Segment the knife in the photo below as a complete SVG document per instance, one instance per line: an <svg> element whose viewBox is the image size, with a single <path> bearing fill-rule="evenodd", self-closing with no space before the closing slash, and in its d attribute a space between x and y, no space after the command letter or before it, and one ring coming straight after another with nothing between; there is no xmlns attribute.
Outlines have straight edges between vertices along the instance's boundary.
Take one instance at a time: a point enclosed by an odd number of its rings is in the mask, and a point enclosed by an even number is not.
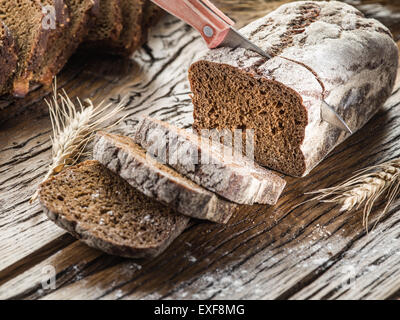
<svg viewBox="0 0 400 320"><path fill-rule="evenodd" d="M242 35L233 27L235 23L214 5L208 0L150 0L154 3L166 11L182 20L197 30L201 35L210 49L221 47L225 47L236 48L241 47L255 52L268 59L273 57L258 46ZM329 104L323 100L321 106L321 119L351 134L352 132L345 122Z"/></svg>

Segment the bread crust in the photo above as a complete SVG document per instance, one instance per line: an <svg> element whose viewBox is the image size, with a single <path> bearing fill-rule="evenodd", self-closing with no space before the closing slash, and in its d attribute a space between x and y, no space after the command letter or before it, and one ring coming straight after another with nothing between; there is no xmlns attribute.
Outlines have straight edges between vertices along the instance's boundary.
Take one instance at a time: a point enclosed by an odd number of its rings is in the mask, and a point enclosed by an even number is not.
<svg viewBox="0 0 400 320"><path fill-rule="evenodd" d="M158 150L166 149L167 154L176 151L172 148L176 148L177 154L173 163L166 162L180 173L205 188L233 202L241 204L251 204L258 203L274 205L278 200L286 184L284 180L274 173L255 164L246 157L238 156L227 158L221 152L220 143L214 143L210 149L207 143L197 135L164 122L155 119L143 117L138 125L133 137L134 141L147 150L151 148ZM196 155L201 160L196 163L187 160L188 155Z"/></svg>

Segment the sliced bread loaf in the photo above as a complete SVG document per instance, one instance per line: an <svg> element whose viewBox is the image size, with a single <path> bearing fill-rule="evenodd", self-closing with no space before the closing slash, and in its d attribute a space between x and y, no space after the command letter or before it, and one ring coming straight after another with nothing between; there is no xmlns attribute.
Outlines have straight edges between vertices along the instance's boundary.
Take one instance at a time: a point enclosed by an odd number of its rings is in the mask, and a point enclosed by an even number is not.
<svg viewBox="0 0 400 320"><path fill-rule="evenodd" d="M120 0L102 0L99 4L99 15L93 18L94 20L88 34L84 40L84 45L93 48L100 48L107 47L111 43L115 42L119 37L121 33L122 29L122 10L120 4Z"/></svg>
<svg viewBox="0 0 400 320"><path fill-rule="evenodd" d="M100 48L108 53L123 56L129 56L144 43L146 42L149 28L157 23L163 12L163 10L148 0L138 0L132 1L122 0L118 0L119 6L119 15L116 7L112 6L111 2L117 0L110 0L108 5L110 9L105 10L107 2L104 2L104 8L100 15L103 27L98 30L104 30L104 32L96 32L96 30L91 30L85 41L81 47L85 50L91 51Z"/></svg>
<svg viewBox="0 0 400 320"><path fill-rule="evenodd" d="M16 69L18 57L16 51L17 50L14 39L11 32L4 22L0 20L0 67L1 65L0 74L0 94L6 94L10 89L13 75Z"/></svg>
<svg viewBox="0 0 400 320"><path fill-rule="evenodd" d="M224 147L216 141L210 146L208 138L202 138L195 134L158 120L143 117L137 126L133 139L137 143L158 159L165 162L176 170L196 183L236 203L247 204L259 203L272 205L276 203L285 186L286 182L276 174L259 166L240 154L234 154L228 147ZM165 153L165 157L157 153L159 152Z"/></svg>
<svg viewBox="0 0 400 320"><path fill-rule="evenodd" d="M44 15L41 5L38 1L26 0L0 0L0 19L5 23L12 33L15 39L18 50L18 61L16 71L14 76L12 88L11 90L15 96L24 97L29 91L29 84L33 77L34 70L38 68L40 64L42 55L46 46L49 30L42 27Z"/></svg>
<svg viewBox="0 0 400 320"><path fill-rule="evenodd" d="M274 56L268 60L249 50L225 48L210 50L190 67L189 76L193 97L195 129L224 129L247 128L254 129L256 138L255 157L260 164L294 176L305 176L337 145L348 137L347 133L321 120L321 104L324 99L339 113L354 132L363 126L379 109L391 94L397 74L398 49L388 29L378 21L364 17L362 13L350 5L336 1L296 1L285 5L240 30L243 35Z"/></svg>
<svg viewBox="0 0 400 320"><path fill-rule="evenodd" d="M188 226L189 218L175 213L169 208L149 198L133 188L124 180L96 161L88 161L67 169L41 184L39 194L40 200L49 218L77 238L85 242L90 246L104 251L110 254L132 258L153 257L161 253Z"/></svg>
<svg viewBox="0 0 400 320"><path fill-rule="evenodd" d="M53 46L54 50L48 54L46 59L47 63L41 67L40 82L46 85L50 85L52 82L54 77L64 66L70 57L75 51L89 31L89 27L91 21L90 17L98 13L99 0L63 0L67 6L69 14L69 18L67 21L67 26L64 31L55 40Z"/></svg>
<svg viewBox="0 0 400 320"><path fill-rule="evenodd" d="M213 193L199 186L190 180L184 177L169 167L158 162L150 156L130 138L103 132L99 132L96 136L96 140L93 152L93 157L115 173L119 175L131 185L145 194L175 209L179 213L196 218L209 220L215 222L222 223L226 223L232 215L238 206L222 199Z"/></svg>

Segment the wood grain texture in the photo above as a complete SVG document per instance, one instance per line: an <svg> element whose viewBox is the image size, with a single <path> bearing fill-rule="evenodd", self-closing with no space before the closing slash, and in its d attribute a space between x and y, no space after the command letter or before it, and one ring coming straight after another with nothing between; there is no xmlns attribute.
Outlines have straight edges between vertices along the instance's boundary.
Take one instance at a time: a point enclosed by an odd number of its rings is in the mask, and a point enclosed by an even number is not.
<svg viewBox="0 0 400 320"><path fill-rule="evenodd" d="M40 88L23 101L11 104L10 108L32 110L0 126L0 271L0 298L129 299L160 299L283 298L386 298L395 296L400 288L398 280L400 203L396 202L377 228L367 235L361 224L362 212L342 213L333 205L310 202L298 205L309 197L305 192L333 185L351 176L355 170L400 156L398 140L400 123L400 82L398 77L395 92L385 106L363 129L340 146L305 179L287 178L288 186L276 207L244 206L226 227L210 223L198 223L186 230L165 253L154 260L128 260L105 255L69 238L65 239L65 246L53 245L64 233L46 218L37 205L29 205L28 200L46 170L50 154L50 124L45 105L41 99L46 92ZM108 57L87 58L77 54L57 80L71 96L90 97L96 102L111 99L116 102L126 95L127 129L131 126L133 116L144 114L172 122L182 127L190 127L192 120L186 69L205 46L199 36L188 27L172 18L167 17L153 30L148 44L134 55L134 60L126 61ZM223 8L237 19L243 16L243 24L250 17L263 15L261 8L280 3L276 1L225 0ZM57 273L57 288L48 290L42 290L43 268L47 265L53 265ZM376 220L383 205L376 207L373 216Z"/></svg>

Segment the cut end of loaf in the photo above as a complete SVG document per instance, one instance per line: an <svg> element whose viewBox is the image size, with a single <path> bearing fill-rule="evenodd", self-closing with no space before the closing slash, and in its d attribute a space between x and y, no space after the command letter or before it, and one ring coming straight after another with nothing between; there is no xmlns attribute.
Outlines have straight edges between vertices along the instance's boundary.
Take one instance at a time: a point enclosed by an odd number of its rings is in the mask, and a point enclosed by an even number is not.
<svg viewBox="0 0 400 320"><path fill-rule="evenodd" d="M76 237L91 246L111 254L134 258L155 256L162 252L185 228L189 220L188 218L177 214L167 207L147 197L133 188L124 180L110 171L97 161L86 161L76 166L68 168L56 176L46 181L40 186L39 197L49 218Z"/></svg>
<svg viewBox="0 0 400 320"><path fill-rule="evenodd" d="M258 79L252 75L226 64L204 61L200 61L193 64L189 71L189 78L193 94L194 114L194 126L195 130L208 129L227 129L231 130L238 129L253 129L255 138L255 160L261 165L295 176L302 176L306 168L303 154L300 147L305 135L305 128L307 124L307 112L299 95L279 82L265 79Z"/></svg>

